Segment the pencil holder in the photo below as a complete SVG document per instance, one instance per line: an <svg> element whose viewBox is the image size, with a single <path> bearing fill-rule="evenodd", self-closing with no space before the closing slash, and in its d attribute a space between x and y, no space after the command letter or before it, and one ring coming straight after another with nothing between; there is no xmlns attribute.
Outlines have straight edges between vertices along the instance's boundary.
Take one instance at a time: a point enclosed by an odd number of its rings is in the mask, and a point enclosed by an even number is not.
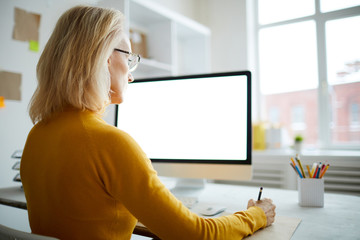
<svg viewBox="0 0 360 240"><path fill-rule="evenodd" d="M323 207L324 205L324 179L306 178L298 178L298 195L299 205L305 207Z"/></svg>

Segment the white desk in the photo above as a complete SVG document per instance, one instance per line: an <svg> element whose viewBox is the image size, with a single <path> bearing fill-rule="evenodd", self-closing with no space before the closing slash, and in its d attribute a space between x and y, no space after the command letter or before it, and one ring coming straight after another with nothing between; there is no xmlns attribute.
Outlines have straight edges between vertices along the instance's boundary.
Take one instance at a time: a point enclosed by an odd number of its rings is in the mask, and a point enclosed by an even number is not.
<svg viewBox="0 0 360 240"><path fill-rule="evenodd" d="M325 194L324 199L324 208L312 208L300 207L298 204L298 192L294 190L272 189L264 188L261 198L272 198L277 207L275 213L279 216L293 217L303 219L291 239L317 239L360 239L360 197L346 195L330 194ZM249 198L257 199L259 188L242 186L236 186L212 184L208 186L204 192L199 197L199 202L207 202L215 204L224 204L228 207L227 212L234 212L242 209L246 209L247 202Z"/></svg>
<svg viewBox="0 0 360 240"><path fill-rule="evenodd" d="M329 194L325 194L324 201L324 208L307 208L298 206L298 196L297 191L277 189L264 188L262 198L272 198L277 207L276 212L278 216L283 216L301 218L302 221L293 235L292 239L317 239L315 240L324 239L360 239L360 197L347 195ZM257 199L259 188L252 187L218 184L207 184L205 189L198 195L200 204L224 205L228 207L226 212L233 212L245 209L249 198ZM22 190L18 187L0 189L0 203L17 207L26 207L25 198ZM197 209L195 205L194 211Z"/></svg>

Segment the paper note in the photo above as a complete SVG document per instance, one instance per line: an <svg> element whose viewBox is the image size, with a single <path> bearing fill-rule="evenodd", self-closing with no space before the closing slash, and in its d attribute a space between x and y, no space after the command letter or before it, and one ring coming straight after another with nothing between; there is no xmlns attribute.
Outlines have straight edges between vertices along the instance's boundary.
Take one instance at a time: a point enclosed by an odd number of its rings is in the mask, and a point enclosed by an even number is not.
<svg viewBox="0 0 360 240"><path fill-rule="evenodd" d="M275 221L272 225L263 229L261 229L257 231L252 235L245 238L243 239L250 240L266 240L270 239L283 240L290 240L295 232L298 226L302 219L289 217L281 216L276 216Z"/></svg>
<svg viewBox="0 0 360 240"><path fill-rule="evenodd" d="M27 42L31 40L34 41L38 42L39 40L39 32L40 20L41 16L38 14L28 12L19 8L15 8L14 16L15 20L14 18L15 23L13 31L13 39Z"/></svg>
<svg viewBox="0 0 360 240"><path fill-rule="evenodd" d="M21 74L17 73L2 71L0 71L0 96L2 96L6 99L13 100L21 100Z"/></svg>
<svg viewBox="0 0 360 240"><path fill-rule="evenodd" d="M36 41L30 40L29 43L29 48L31 51L38 52L39 50L39 43Z"/></svg>
<svg viewBox="0 0 360 240"><path fill-rule="evenodd" d="M143 33L139 31L134 29L130 29L130 42L132 51L137 53L141 55L142 58L148 58L147 50L146 35Z"/></svg>
<svg viewBox="0 0 360 240"><path fill-rule="evenodd" d="M277 216L274 223L270 226L263 229L257 230L254 234L244 238L244 239L249 240L267 240L271 239L282 240L290 240L295 232L298 226L302 219L283 216ZM147 229L145 225L144 226L141 222L137 222L136 227L139 231L145 232L150 234L154 234ZM229 214L228 212L224 212L222 216L225 216Z"/></svg>
<svg viewBox="0 0 360 240"><path fill-rule="evenodd" d="M4 108L5 106L5 98L2 96L0 96L0 108Z"/></svg>

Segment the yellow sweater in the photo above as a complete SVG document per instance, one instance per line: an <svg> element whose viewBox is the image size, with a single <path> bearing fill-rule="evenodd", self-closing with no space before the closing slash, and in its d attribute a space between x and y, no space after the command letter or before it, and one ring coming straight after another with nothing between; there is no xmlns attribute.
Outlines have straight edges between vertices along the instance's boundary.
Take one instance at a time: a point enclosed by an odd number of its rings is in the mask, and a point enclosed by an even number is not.
<svg viewBox="0 0 360 240"><path fill-rule="evenodd" d="M31 230L35 233L56 237L64 240L69 239L130 239L133 230L138 219L153 232L163 239L207 239L240 239L267 225L264 211L257 207L252 207L247 210L223 217L208 219L202 218L190 211L168 191L160 181L148 158L139 146L128 134L106 123L97 115L88 111L83 112L73 109L68 109L63 112L54 115L49 121L36 124L30 132L24 149L21 164L21 177L28 206L28 212Z"/></svg>

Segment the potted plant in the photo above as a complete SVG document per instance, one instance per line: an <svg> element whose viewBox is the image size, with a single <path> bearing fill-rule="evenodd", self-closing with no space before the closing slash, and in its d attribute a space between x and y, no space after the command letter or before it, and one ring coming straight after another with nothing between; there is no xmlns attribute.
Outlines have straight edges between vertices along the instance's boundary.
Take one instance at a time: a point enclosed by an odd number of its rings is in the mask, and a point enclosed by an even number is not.
<svg viewBox="0 0 360 240"><path fill-rule="evenodd" d="M296 136L295 134L294 141L294 150L297 152L295 153L300 153L301 151L303 139L303 136L299 134L297 134Z"/></svg>

